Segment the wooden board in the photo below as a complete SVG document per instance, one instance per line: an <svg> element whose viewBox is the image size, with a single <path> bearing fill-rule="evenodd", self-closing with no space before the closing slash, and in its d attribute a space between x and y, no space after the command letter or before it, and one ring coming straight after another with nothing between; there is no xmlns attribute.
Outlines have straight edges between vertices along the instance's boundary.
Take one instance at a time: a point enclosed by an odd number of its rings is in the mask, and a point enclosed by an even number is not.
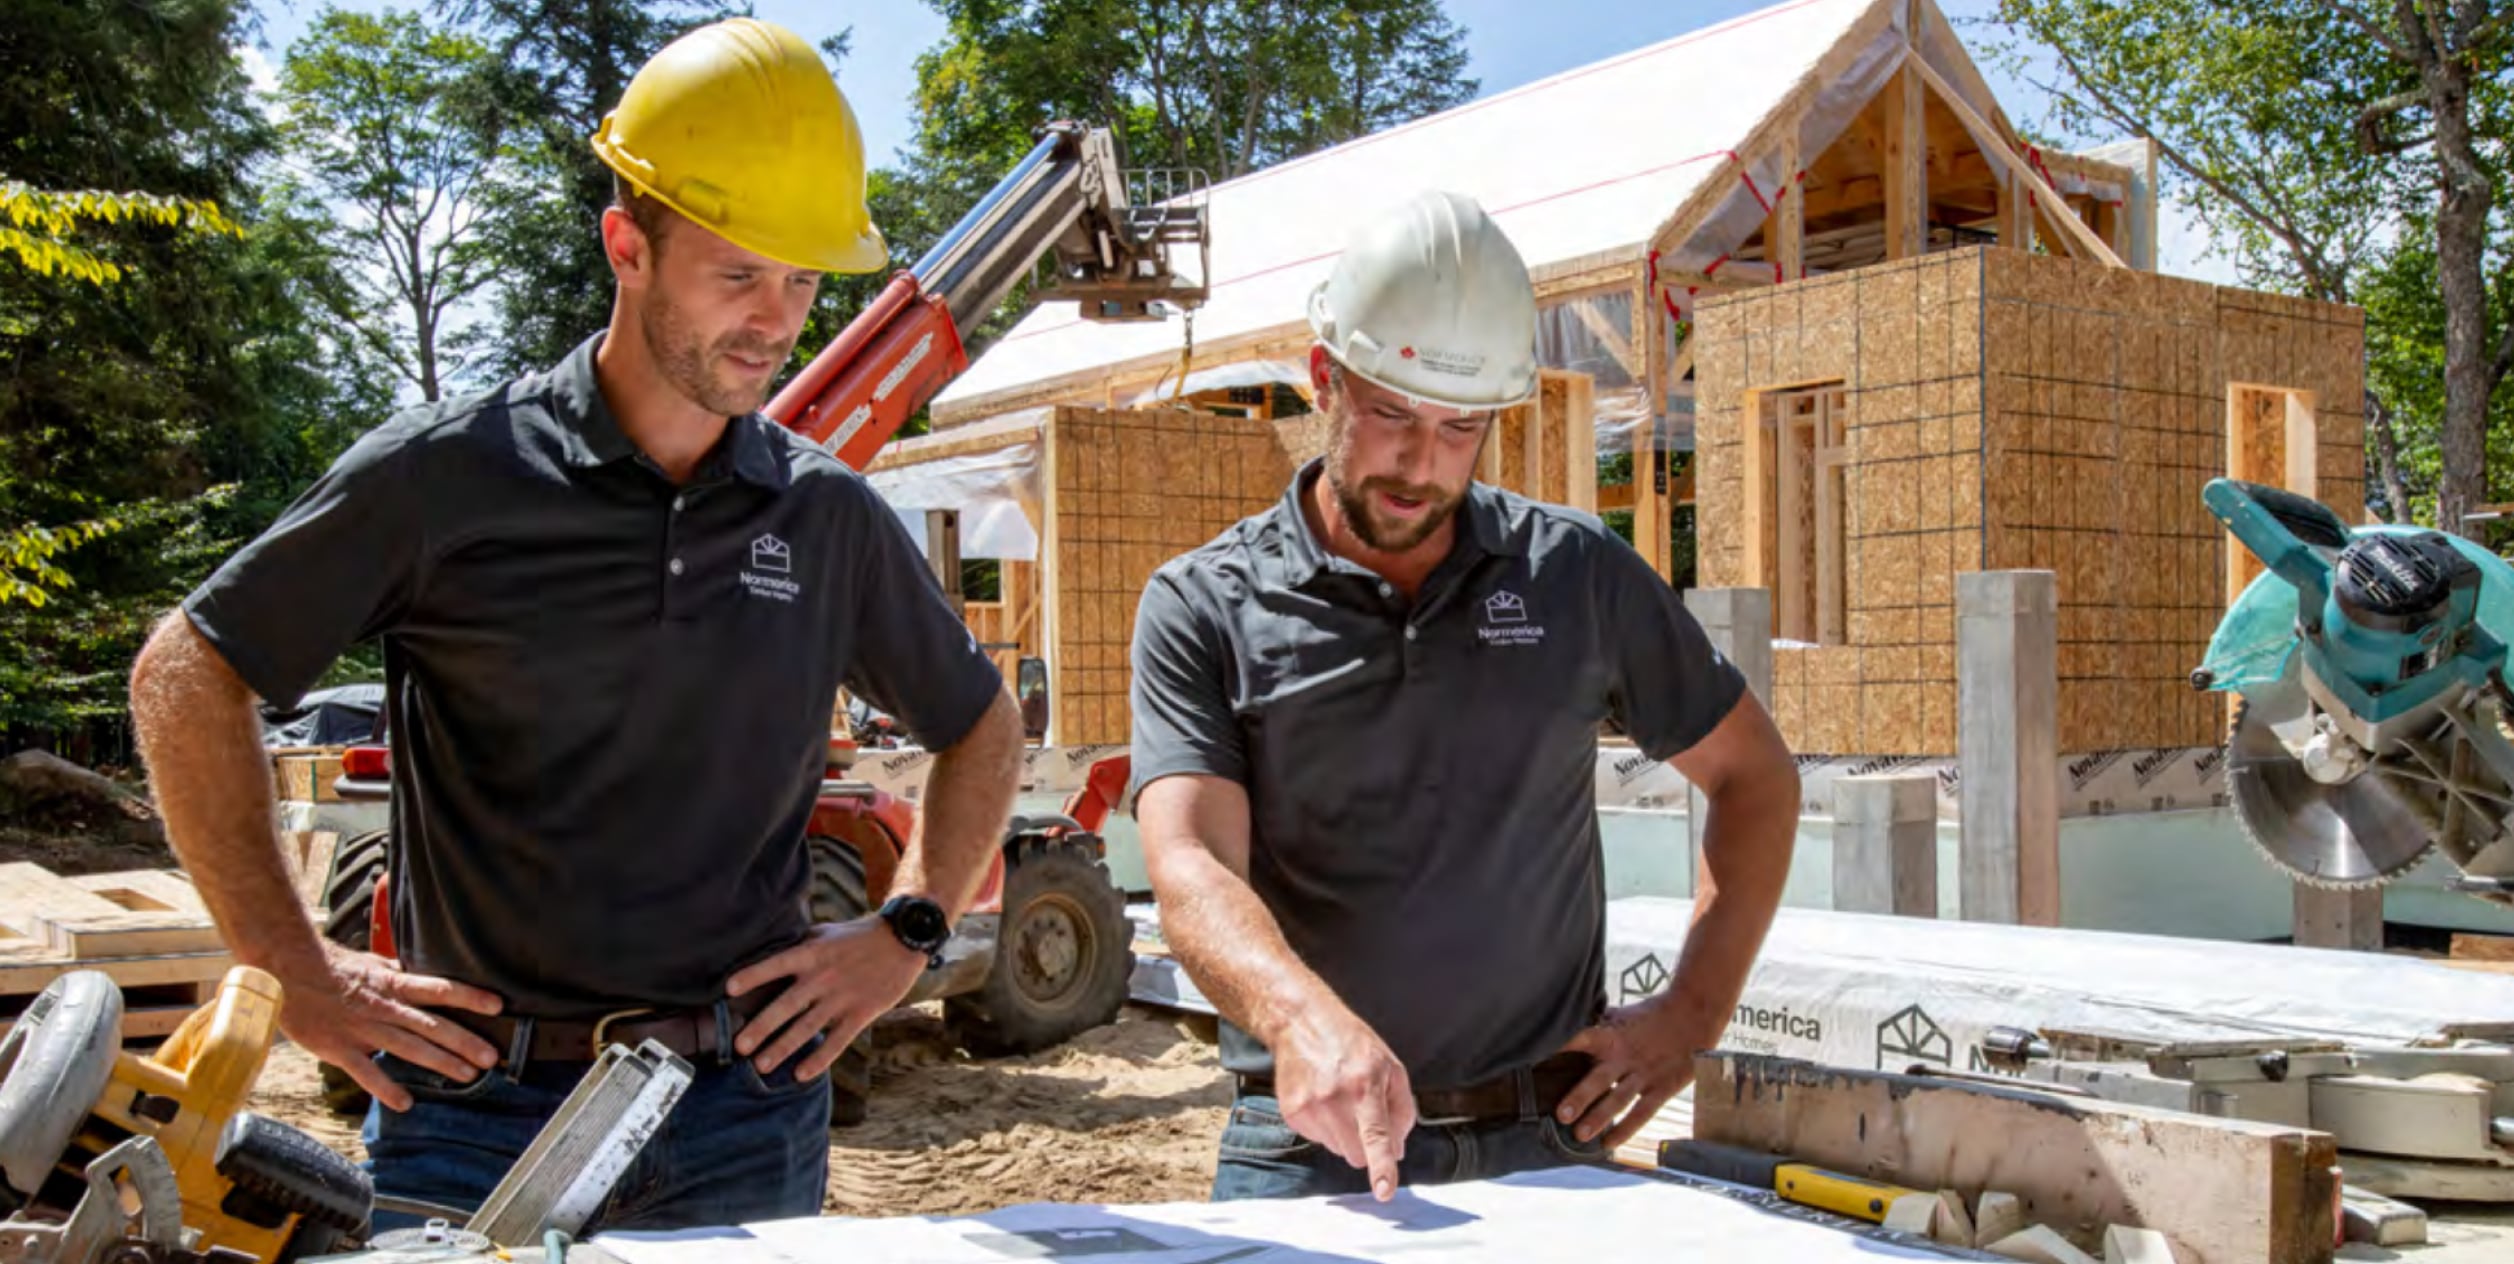
<svg viewBox="0 0 2514 1264"><path fill-rule="evenodd" d="M2450 956L2456 964L2471 962L2514 963L2514 936L2489 934L2455 933L2450 942Z"/></svg>
<svg viewBox="0 0 2514 1264"><path fill-rule="evenodd" d="M115 887L95 888L54 875L39 865L24 862L0 865L0 921L24 941L75 960L213 951L224 945L205 912L190 910L145 907L162 902L134 892L129 897L136 908L108 897ZM107 879L120 880L126 875L108 875Z"/></svg>
<svg viewBox="0 0 2514 1264"><path fill-rule="evenodd" d="M200 1007L198 1003L188 1004L152 1005L125 1008L120 1026L124 1042L159 1040L170 1035ZM0 1017L0 1035L4 1035L18 1021L13 1017Z"/></svg>
<svg viewBox="0 0 2514 1264"><path fill-rule="evenodd" d="M1971 1199L1990 1189L2012 1191L2027 1200L2030 1220L2064 1226L2126 1224L2163 1231L2182 1245L2185 1264L2313 1264L2330 1259L2335 1232L2336 1149L2329 1134L1998 1087L1963 1085L1920 1077L1847 1070L1758 1055L1713 1053L1698 1059L1694 1135L1919 1189L1952 1189Z"/></svg>
<svg viewBox="0 0 2514 1264"><path fill-rule="evenodd" d="M278 796L285 802L338 802L339 798L333 784L342 773L342 755L338 748L317 753L279 755L273 761Z"/></svg>

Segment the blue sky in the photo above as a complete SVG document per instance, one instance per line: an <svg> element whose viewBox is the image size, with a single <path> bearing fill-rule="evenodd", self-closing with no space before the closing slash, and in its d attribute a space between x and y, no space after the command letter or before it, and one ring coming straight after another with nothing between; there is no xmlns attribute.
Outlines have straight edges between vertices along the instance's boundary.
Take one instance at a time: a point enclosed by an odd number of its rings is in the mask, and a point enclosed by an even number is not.
<svg viewBox="0 0 2514 1264"><path fill-rule="evenodd" d="M1468 30L1469 71L1485 93L1497 92L1765 7L1768 0L1445 0L1450 15ZM788 26L813 41L852 25L854 50L840 73L877 162L884 161L909 137L915 58L942 38L943 24L934 11L916 0L879 0L875 3L835 4L827 0L753 0L756 15ZM2187 218L2170 206L2164 209L2161 242L2163 271L2221 281L2232 280L2222 262L2200 258L2207 244ZM275 61L323 5L317 0L257 0L265 22L263 61ZM1981 67L2013 119L2026 128L2041 123L2045 102L2042 92L1986 63ZM1940 0L1941 8L1960 23L1987 11L1994 0ZM388 7L382 0L338 0L343 7L372 10ZM1980 34L1965 29L1965 39L1978 49ZM391 7L414 8L423 0L402 0Z"/></svg>

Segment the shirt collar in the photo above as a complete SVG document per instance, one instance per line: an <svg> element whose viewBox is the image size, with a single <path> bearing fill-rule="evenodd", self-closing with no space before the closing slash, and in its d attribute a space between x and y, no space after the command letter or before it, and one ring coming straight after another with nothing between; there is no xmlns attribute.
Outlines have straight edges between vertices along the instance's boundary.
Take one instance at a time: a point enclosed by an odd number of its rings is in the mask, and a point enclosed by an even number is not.
<svg viewBox="0 0 2514 1264"><path fill-rule="evenodd" d="M620 428L602 392L596 372L595 359L605 335L597 332L578 346L550 371L553 400L570 465L592 467L643 455ZM720 475L728 461L734 475L770 491L783 490L791 480L783 455L784 442L774 423L757 413L730 418L724 436L700 463L699 476L703 479Z"/></svg>
<svg viewBox="0 0 2514 1264"><path fill-rule="evenodd" d="M1283 588L1300 588L1330 566L1332 557L1312 530L1303 505L1323 472L1323 457L1314 457L1298 470L1272 512ZM1523 514L1514 515L1502 492L1480 481L1472 481L1457 514L1465 529L1457 538L1483 555L1520 556L1526 552Z"/></svg>

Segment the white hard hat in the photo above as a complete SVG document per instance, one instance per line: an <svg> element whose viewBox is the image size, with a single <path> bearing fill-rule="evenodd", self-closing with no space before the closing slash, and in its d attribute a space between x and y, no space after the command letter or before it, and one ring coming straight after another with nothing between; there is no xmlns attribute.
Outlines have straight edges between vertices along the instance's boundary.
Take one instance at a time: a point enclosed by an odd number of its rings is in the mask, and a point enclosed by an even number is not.
<svg viewBox="0 0 2514 1264"><path fill-rule="evenodd" d="M1421 402L1465 410L1503 408L1527 401L1536 392L1535 303L1530 277L1518 251L1475 201L1460 194L1425 191L1354 233L1329 278L1312 293L1308 316L1318 339L1349 372Z"/></svg>

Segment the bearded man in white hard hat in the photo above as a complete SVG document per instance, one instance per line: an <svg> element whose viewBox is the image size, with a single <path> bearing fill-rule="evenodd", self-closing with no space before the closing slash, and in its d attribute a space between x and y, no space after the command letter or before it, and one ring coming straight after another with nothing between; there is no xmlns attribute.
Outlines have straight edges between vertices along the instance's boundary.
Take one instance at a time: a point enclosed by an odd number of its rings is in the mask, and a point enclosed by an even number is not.
<svg viewBox="0 0 2514 1264"><path fill-rule="evenodd" d="M817 1213L827 1185L831 1064L855 1034L911 988L984 874L1013 797L1022 737L1016 709L894 516L860 476L757 411L789 357L825 273L884 268L889 252L866 214L863 151L854 116L816 52L791 30L741 18L693 30L643 66L591 144L619 181L600 233L617 284L612 321L558 364L488 390L412 409L367 433L264 534L234 555L154 633L133 675L133 706L168 831L237 958L279 979L285 1034L374 1095L364 1134L384 1228L476 1210L609 1045L661 1045L693 1066L693 1081L596 1210L589 1229L727 1225ZM389 886L394 960L325 942L299 905L275 841L270 766L254 739L253 698L289 705L347 648L370 637L383 643L394 764ZM895 715L937 756L920 823L882 916L811 925L805 832L825 767L829 718L840 683Z"/></svg>
<svg viewBox="0 0 2514 1264"><path fill-rule="evenodd" d="M1143 595L1132 651L1135 812L1168 943L1223 1016L1223 1061L1238 1083L1214 1185L1216 1199L1362 1192L1388 1199L1399 1183L1476 1179L1600 1158L1690 1081L1693 1054L1717 1044L1776 908L1791 854L1799 797L1794 762L1766 713L1658 574L1595 517L1473 482L1497 410L1528 401L1536 386L1534 295L1524 263L1498 227L1467 197L1432 192L1359 230L1311 301L1311 382L1331 425L1327 454L1299 470L1281 502L1159 570ZM1709 802L1696 918L1672 986L1640 1005L1605 1007L1603 865L1592 781L1599 730L1608 721L1682 773Z"/></svg>

